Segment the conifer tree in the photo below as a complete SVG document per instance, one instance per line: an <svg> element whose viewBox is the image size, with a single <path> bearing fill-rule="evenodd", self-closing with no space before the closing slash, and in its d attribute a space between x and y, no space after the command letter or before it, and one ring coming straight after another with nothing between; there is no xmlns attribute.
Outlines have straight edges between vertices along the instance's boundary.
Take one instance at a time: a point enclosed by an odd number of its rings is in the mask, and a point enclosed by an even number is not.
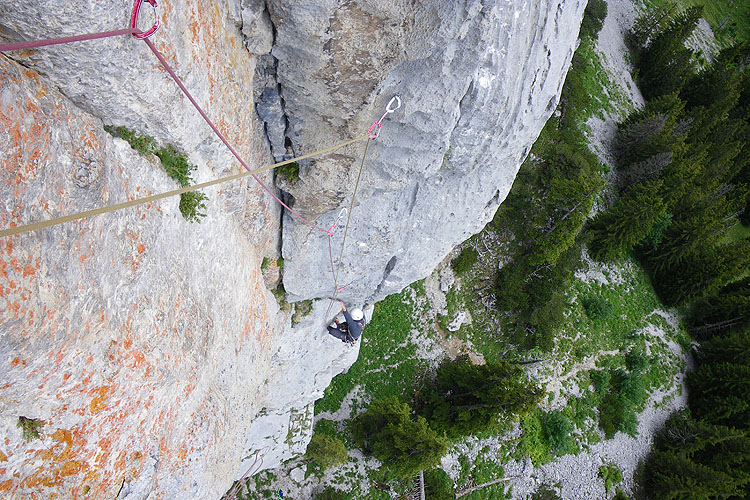
<svg viewBox="0 0 750 500"><path fill-rule="evenodd" d="M677 3L673 0L669 0L651 9L646 10L642 15L637 18L632 28L626 35L626 41L633 49L641 49L645 47L653 36L663 31L671 20L674 14L677 10Z"/></svg>
<svg viewBox="0 0 750 500"><path fill-rule="evenodd" d="M692 332L704 338L709 338L722 331L750 324L750 276L739 281L723 287L714 295L700 299L692 305L689 318Z"/></svg>
<svg viewBox="0 0 750 500"><path fill-rule="evenodd" d="M675 210L676 214L670 226L665 232L662 243L655 249L647 252L656 258L654 269L659 271L668 267L674 267L692 258L695 259L700 252L710 247L721 238L728 228L726 220L728 206L717 203L708 205L700 204L691 208L678 206Z"/></svg>
<svg viewBox="0 0 750 500"><path fill-rule="evenodd" d="M599 213L591 223L591 256L598 260L610 261L621 257L649 234L656 222L660 220L666 212L666 206L659 194L661 187L661 180L656 180L644 184L640 184L633 188L630 194L621 200L608 211Z"/></svg>
<svg viewBox="0 0 750 500"><path fill-rule="evenodd" d="M524 372L520 367L507 363L496 363L490 362L484 365L472 365L466 356L452 362L448 361L439 366L433 387L428 390L422 406L419 412L427 418L431 426L453 437L461 437L493 429L499 424L502 417L515 418L532 410L540 400L543 392L526 379Z"/></svg>
<svg viewBox="0 0 750 500"><path fill-rule="evenodd" d="M448 441L432 430L423 417L412 418L410 405L400 402L395 398L374 401L365 413L355 419L355 438L361 443L365 450L370 452L396 475L401 478L410 478L420 471L436 467L447 450Z"/></svg>
<svg viewBox="0 0 750 500"><path fill-rule="evenodd" d="M666 152L673 153L679 153L683 150L684 134L676 132L675 128L683 112L684 104L676 94L668 94L648 101L644 108L631 114L618 128L616 148L618 159L619 170L627 171L629 165L637 163Z"/></svg>
<svg viewBox="0 0 750 500"><path fill-rule="evenodd" d="M653 261L649 260L648 264L655 273L653 279L654 287L666 305L672 306L689 299L702 297L713 293L722 286L743 275L750 264L750 241L742 241L724 245L714 248L703 248L685 258L682 263L664 266L655 266Z"/></svg>
<svg viewBox="0 0 750 500"><path fill-rule="evenodd" d="M669 419L655 441L655 448L647 460L645 472L645 487L648 499L695 499L700 498L713 499L728 498L741 492L750 484L750 435L744 431L692 419L687 412L680 412Z"/></svg>
<svg viewBox="0 0 750 500"><path fill-rule="evenodd" d="M701 364L705 364L728 362L750 365L750 328L746 327L734 329L721 335L717 335L709 340L703 341L695 351L696 358Z"/></svg>
<svg viewBox="0 0 750 500"><path fill-rule="evenodd" d="M705 500L711 498L726 498L739 492L737 487L728 475L705 466L680 453L666 452L655 450L649 455L646 467L646 481L647 499L652 500Z"/></svg>
<svg viewBox="0 0 750 500"><path fill-rule="evenodd" d="M747 429L750 424L748 420L750 416L750 365L731 362L714 362L712 363L703 363L696 371L689 374L688 378L689 388L690 406L697 418L702 418L713 423L738 427Z"/></svg>
<svg viewBox="0 0 750 500"><path fill-rule="evenodd" d="M685 83L694 73L691 63L692 53L689 49L685 48L684 42L690 36L702 14L702 6L688 8L683 12L673 17L665 29L654 36L652 41L649 45L641 54L639 64L640 76L639 85L645 97L649 99L660 95L672 93L680 90Z"/></svg>

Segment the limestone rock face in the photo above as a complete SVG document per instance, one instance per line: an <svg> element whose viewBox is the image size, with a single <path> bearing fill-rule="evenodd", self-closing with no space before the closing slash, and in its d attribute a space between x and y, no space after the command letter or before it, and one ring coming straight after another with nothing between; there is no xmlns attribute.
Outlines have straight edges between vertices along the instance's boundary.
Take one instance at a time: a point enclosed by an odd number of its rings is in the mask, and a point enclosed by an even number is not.
<svg viewBox="0 0 750 500"><path fill-rule="evenodd" d="M295 324L288 323L272 355L268 373L267 386L273 388L265 402L264 409L253 422L245 447L248 451L243 461L238 478L250 472L273 467L290 458L303 454L312 436L313 403L322 396L334 376L347 370L357 359L360 343L349 346L329 335L321 323L329 307L330 300L320 300L313 303L312 310ZM333 305L328 316L333 316L339 309ZM372 311L372 306L365 311L367 318L371 317Z"/></svg>
<svg viewBox="0 0 750 500"><path fill-rule="evenodd" d="M489 221L509 190L519 166L555 106L575 47L586 0L501 0L456 2L447 0L368 2L320 2L312 5L306 0L272 0L267 3L277 32L272 54L278 61L277 73L289 122L288 132L298 154L362 134L382 114L386 104L395 93L403 99L402 109L386 118L381 135L370 147L353 214L339 282L351 283L343 297L354 302L378 300L429 274L455 245L481 229ZM327 227L341 207L349 204L365 143L358 143L333 155L304 164L299 183L287 187L300 211ZM288 218L284 225L283 252L286 259L287 291L300 298L320 297L332 294L330 275L324 280L329 258L326 236Z"/></svg>
<svg viewBox="0 0 750 500"><path fill-rule="evenodd" d="M18 498L216 499L237 479L303 452L311 435L312 405L336 374L349 368L359 353L324 333L327 300L314 301L308 317L281 310L264 283L260 262L278 259L283 225L284 284L292 299L326 297L332 290L327 237L289 218L252 180L208 188L208 215L200 225L184 222L173 199L0 240L0 497ZM401 95L404 107L386 118L380 138L371 143L345 249L340 282L349 284L342 298L358 304L373 302L427 275L452 247L483 227L508 192L518 167L556 103L572 53L586 0L389 1L231 0L219 3L160 0L158 14L162 27L152 40L202 107L250 165L261 166L294 152L303 154L364 133L394 93ZM193 178L200 183L242 168L195 111L142 41L121 37L0 54L0 223L3 228L50 218L175 188L155 158L141 158L128 144L105 133L101 125L125 126L185 152L198 169ZM29 0L20 4L0 3L0 40L28 40L126 28L132 1ZM361 141L323 159L302 163L299 182L279 181L297 210L326 228L348 204L365 144ZM16 425L21 416L42 422L40 439L25 440ZM151 8L144 4L141 28L151 26ZM344 231L338 231L332 242L337 253Z"/></svg>
<svg viewBox="0 0 750 500"><path fill-rule="evenodd" d="M276 301L263 284L260 266L263 255L278 256L279 207L253 183L245 181L208 189L208 215L201 224L190 224L181 217L176 198L0 240L0 463L0 498L115 498L171 498L216 499L227 490L238 471L253 416L263 408L270 361L282 321ZM183 150L198 167L196 181L208 180L239 169L142 42L125 36L0 55L0 222L2 227L33 222L176 188L156 159L141 158L128 144L105 133L101 124L125 125ZM159 1L162 27L154 41L197 98L249 163L267 164L270 158L262 129L252 116L252 79L256 58L246 50L239 26L239 5L222 7ZM127 23L132 2L39 2L0 5L0 34L9 39L40 39L120 28ZM25 441L16 425L21 416L42 422L40 438Z"/></svg>

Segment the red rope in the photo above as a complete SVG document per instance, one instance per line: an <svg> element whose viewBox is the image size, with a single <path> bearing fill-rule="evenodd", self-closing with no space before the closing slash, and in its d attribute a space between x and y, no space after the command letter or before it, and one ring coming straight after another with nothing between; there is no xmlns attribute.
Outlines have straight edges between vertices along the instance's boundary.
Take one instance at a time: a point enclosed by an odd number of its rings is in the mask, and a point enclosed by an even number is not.
<svg viewBox="0 0 750 500"><path fill-rule="evenodd" d="M149 39L144 39L145 42L169 74L214 132L246 170L251 170L250 168L230 144L208 117L192 96L161 54L154 46ZM323 232L328 233L327 230L312 223L299 214L287 205L262 182L256 175L252 174L253 179L280 204L297 217L309 226Z"/></svg>
<svg viewBox="0 0 750 500"><path fill-rule="evenodd" d="M0 44L0 52L28 49L46 46L97 39L123 35L135 34L141 31L136 28L130 28L118 30L87 34L61 38L22 42L16 42Z"/></svg>
<svg viewBox="0 0 750 500"><path fill-rule="evenodd" d="M158 20L148 32L144 33L136 27L139 8L143 0L136 0L131 21L131 28L112 31L94 33L62 38L0 44L0 52L25 49L97 39L130 34L144 41L171 77L186 96L204 120L240 163L248 171L252 170L208 117L161 54L147 37L158 29L159 25ZM280 204L295 216L309 226L328 235L329 253L331 269L336 285L333 299L346 287L338 287L336 274L334 267L331 244L333 226L327 230L309 221L283 202L276 194L272 192L262 180L254 174L252 174L253 179ZM376 124L381 127L378 120L368 132L369 134ZM155 7L155 1L145 0L151 4ZM385 111L384 117L391 111ZM377 138L376 134L370 138Z"/></svg>

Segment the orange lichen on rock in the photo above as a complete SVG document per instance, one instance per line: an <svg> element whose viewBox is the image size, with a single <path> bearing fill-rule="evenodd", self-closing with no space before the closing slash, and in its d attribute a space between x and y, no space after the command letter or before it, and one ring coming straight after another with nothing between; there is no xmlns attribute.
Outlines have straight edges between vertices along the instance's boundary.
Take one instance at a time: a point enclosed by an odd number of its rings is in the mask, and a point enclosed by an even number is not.
<svg viewBox="0 0 750 500"><path fill-rule="evenodd" d="M101 387L96 391L96 395L92 400L89 407L91 414L96 414L100 412L106 408L104 403L108 396L109 395L110 387Z"/></svg>

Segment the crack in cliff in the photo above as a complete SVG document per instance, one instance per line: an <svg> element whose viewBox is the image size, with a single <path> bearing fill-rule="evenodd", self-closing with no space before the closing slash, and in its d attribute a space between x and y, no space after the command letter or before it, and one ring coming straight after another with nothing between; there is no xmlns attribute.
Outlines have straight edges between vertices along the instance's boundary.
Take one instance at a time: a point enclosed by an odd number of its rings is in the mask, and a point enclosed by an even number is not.
<svg viewBox="0 0 750 500"><path fill-rule="evenodd" d="M398 262L398 258L396 256L392 256L387 263L384 270L383 276L381 280L373 294L366 300L367 303L371 303L374 297L378 296L385 285L388 278Z"/></svg>

